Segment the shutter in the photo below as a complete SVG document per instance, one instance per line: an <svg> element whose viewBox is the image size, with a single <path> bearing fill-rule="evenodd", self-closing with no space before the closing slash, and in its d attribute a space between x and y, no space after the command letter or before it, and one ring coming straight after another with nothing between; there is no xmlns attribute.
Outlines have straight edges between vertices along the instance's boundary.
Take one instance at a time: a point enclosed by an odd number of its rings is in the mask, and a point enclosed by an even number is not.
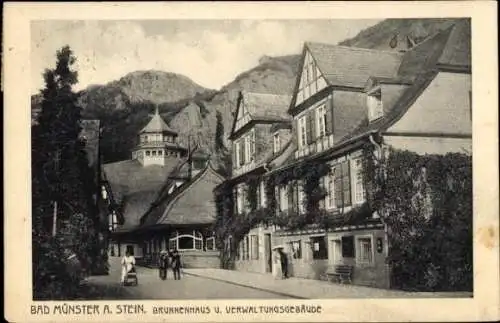
<svg viewBox="0 0 500 323"><path fill-rule="evenodd" d="M293 210L294 204L294 197L293 186L293 182L292 182L288 184L286 188L288 201L288 210Z"/></svg>
<svg viewBox="0 0 500 323"><path fill-rule="evenodd" d="M333 133L333 96L328 96L326 102L326 134L328 135Z"/></svg>
<svg viewBox="0 0 500 323"><path fill-rule="evenodd" d="M346 206L350 206L351 204L351 191L350 170L350 161L347 161L341 164L343 169L342 171L343 191L344 205Z"/></svg>
<svg viewBox="0 0 500 323"><path fill-rule="evenodd" d="M250 140L250 160L254 160L255 158L255 133L253 130L249 138Z"/></svg>
<svg viewBox="0 0 500 323"><path fill-rule="evenodd" d="M311 142L315 142L317 137L317 119L316 121L317 113L317 109L319 108L317 108L310 111L311 123Z"/></svg>
<svg viewBox="0 0 500 323"><path fill-rule="evenodd" d="M312 126L313 120L311 111L310 111L305 115L306 121L306 142L307 144L311 144L312 142Z"/></svg>
<svg viewBox="0 0 500 323"><path fill-rule="evenodd" d="M320 180L319 184L320 188L324 191L326 190L326 177L322 177ZM319 202L319 207L323 209L326 208L326 197L327 199L326 195L325 198L321 199Z"/></svg>
<svg viewBox="0 0 500 323"><path fill-rule="evenodd" d="M257 187L256 194L257 195L256 198L256 209L259 209L261 205L261 187L260 182Z"/></svg>
<svg viewBox="0 0 500 323"><path fill-rule="evenodd" d="M238 143L239 147L239 164L240 166L244 164L245 162L245 142L244 140L240 140Z"/></svg>
<svg viewBox="0 0 500 323"><path fill-rule="evenodd" d="M340 165L334 168L334 191L335 203L337 208L342 208L343 206L343 200L342 196L343 192L342 187L342 166L341 168Z"/></svg>
<svg viewBox="0 0 500 323"><path fill-rule="evenodd" d="M232 155L232 157L233 165L237 166L236 165L237 163L236 148L237 143L233 144Z"/></svg>

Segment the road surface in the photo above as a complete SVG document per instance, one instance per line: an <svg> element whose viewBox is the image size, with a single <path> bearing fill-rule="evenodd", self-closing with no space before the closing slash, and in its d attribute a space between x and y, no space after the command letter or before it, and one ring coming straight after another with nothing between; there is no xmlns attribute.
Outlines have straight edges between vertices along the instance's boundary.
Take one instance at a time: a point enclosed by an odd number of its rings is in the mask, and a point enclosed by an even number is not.
<svg viewBox="0 0 500 323"><path fill-rule="evenodd" d="M173 280L173 275L171 271L168 272L168 279L164 281L159 279L158 271L153 269L137 267L139 283L137 286L120 286L120 268L116 264L112 263L109 276L94 276L89 278L88 284L94 288L100 290L100 294L99 299L132 299L139 300L162 299L286 299L283 295L276 294L255 289L249 287L245 287L211 279L187 275L183 275L181 280Z"/></svg>

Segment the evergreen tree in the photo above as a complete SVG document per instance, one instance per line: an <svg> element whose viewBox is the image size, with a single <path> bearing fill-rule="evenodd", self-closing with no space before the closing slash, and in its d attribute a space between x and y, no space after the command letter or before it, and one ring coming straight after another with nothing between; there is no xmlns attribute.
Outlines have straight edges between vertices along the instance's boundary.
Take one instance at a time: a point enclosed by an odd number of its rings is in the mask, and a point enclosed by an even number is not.
<svg viewBox="0 0 500 323"><path fill-rule="evenodd" d="M77 60L68 45L57 51L56 68L44 71L45 87L42 91L42 108L37 119L37 124L32 127L32 181L33 253L33 287L35 296L47 291L54 283L54 279L49 283L48 276L56 277L56 281L66 283L72 273L68 271L65 261L71 253L75 254L85 271L90 265L95 252L96 222L96 211L93 206L91 193L93 188L86 154L84 148L85 144L79 137L81 129L81 109L77 103L77 95L72 91L72 86L77 83L77 72L71 69ZM71 286L65 286L60 292L68 292Z"/></svg>
<svg viewBox="0 0 500 323"><path fill-rule="evenodd" d="M224 127L223 122L222 115L220 111L217 111L216 116L216 120L215 141L215 148L216 152L219 152L223 151L225 147L223 138L224 134Z"/></svg>

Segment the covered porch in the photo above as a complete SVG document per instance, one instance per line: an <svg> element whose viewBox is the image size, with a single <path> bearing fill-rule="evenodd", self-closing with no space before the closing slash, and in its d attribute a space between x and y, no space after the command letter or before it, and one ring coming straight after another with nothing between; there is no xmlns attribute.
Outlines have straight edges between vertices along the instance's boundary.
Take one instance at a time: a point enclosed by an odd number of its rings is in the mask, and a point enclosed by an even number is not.
<svg viewBox="0 0 500 323"><path fill-rule="evenodd" d="M138 264L144 266L152 268L157 268L159 263L159 258L161 250L178 250L181 255L182 265L186 268L219 268L219 252L216 248L215 243L215 236L209 225L158 225L150 227L141 228L129 233L115 236L116 242L120 245L133 245L134 251L138 250L138 252L134 252Z"/></svg>

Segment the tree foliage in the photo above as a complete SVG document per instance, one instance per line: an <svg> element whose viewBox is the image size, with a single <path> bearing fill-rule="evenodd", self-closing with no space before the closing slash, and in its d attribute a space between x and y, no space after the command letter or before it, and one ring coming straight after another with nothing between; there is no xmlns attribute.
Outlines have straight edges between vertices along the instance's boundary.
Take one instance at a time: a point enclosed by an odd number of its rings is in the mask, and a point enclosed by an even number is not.
<svg viewBox="0 0 500 323"><path fill-rule="evenodd" d="M95 245L97 238L97 213L92 195L95 184L84 148L86 144L80 139L81 125L81 109L77 103L77 97L71 87L77 83L77 72L72 69L76 61L72 51L67 45L57 51L55 68L46 70L44 74L45 87L42 91L42 108L35 124L32 128L32 189L33 284L35 298L53 297L57 286L77 280L68 260L74 254L74 260L79 260L79 265L83 271L88 271L96 254ZM71 287L61 288L60 293L71 293ZM56 221L56 236L53 235L54 217Z"/></svg>
<svg viewBox="0 0 500 323"><path fill-rule="evenodd" d="M389 263L392 269L393 286L399 288L418 290L472 290L472 158L466 154L451 153L444 155L427 155L423 156L410 152L391 149L381 160L375 161L372 154L367 154L366 176L371 188L369 203L380 215L387 227L389 246Z"/></svg>

